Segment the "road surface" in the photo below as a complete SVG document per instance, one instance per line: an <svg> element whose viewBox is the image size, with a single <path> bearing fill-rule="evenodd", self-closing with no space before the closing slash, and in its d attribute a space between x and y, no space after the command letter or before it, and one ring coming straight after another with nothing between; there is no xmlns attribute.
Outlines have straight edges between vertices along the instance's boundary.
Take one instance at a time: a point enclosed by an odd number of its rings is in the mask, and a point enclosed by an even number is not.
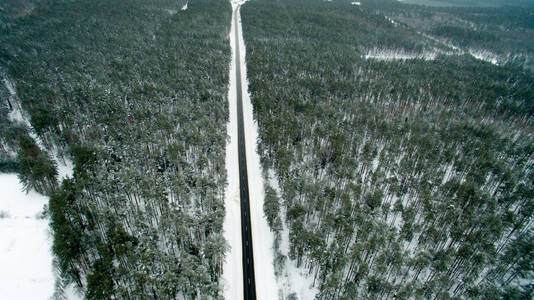
<svg viewBox="0 0 534 300"><path fill-rule="evenodd" d="M240 59L238 25L237 16L238 6L234 12L235 32L236 81L237 91L237 116L238 138L239 177L240 187L241 211L242 252L243 277L244 295L244 300L256 300L255 278L254 267L250 212L248 183L244 128L241 77Z"/></svg>

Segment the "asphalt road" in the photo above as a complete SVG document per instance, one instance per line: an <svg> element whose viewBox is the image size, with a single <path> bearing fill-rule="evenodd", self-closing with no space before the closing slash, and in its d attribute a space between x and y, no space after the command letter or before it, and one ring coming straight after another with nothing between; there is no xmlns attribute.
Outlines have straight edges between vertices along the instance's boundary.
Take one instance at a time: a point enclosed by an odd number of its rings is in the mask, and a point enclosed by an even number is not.
<svg viewBox="0 0 534 300"><path fill-rule="evenodd" d="M241 204L241 221L242 243L242 256L243 274L244 300L256 300L255 276L254 269L253 250L252 241L249 196L246 155L244 127L243 115L242 92L239 43L237 13L239 5L234 13L235 31L236 69L237 103L238 146L240 194Z"/></svg>

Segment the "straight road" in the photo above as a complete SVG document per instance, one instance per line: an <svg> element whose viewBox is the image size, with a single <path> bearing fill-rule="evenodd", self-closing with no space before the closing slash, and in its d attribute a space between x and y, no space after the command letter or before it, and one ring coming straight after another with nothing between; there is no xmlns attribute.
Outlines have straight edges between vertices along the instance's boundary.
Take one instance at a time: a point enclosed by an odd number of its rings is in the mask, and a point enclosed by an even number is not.
<svg viewBox="0 0 534 300"><path fill-rule="evenodd" d="M255 276L254 269L253 251L251 229L248 180L244 128L241 77L239 39L237 14L240 7L239 5L234 12L236 61L236 74L237 96L237 116L238 138L239 175L241 207L241 221L242 243L242 255L243 275L244 297L245 300L256 300Z"/></svg>

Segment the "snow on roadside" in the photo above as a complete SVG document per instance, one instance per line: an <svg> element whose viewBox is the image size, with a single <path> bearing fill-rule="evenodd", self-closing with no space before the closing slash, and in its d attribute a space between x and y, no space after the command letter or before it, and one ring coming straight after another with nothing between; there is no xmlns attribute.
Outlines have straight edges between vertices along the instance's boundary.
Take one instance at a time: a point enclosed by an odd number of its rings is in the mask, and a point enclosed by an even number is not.
<svg viewBox="0 0 534 300"><path fill-rule="evenodd" d="M229 248L226 254L222 276L223 290L224 298L230 300L234 299L238 300L243 298L242 248L241 229L240 199L239 188L238 152L237 143L237 122L236 83L235 68L236 62L234 44L235 46L235 31L234 16L232 16L230 32L230 43L232 51L232 56L230 64L229 89L228 93L229 109L229 121L227 125L227 133L229 136L226 147L225 168L226 168L228 184L225 191L225 216L223 226L224 236L228 244ZM233 3L232 9L236 8Z"/></svg>
<svg viewBox="0 0 534 300"><path fill-rule="evenodd" d="M264 183L261 168L260 159L257 151L258 127L257 123L253 120L253 109L248 89L248 85L246 63L246 50L244 41L242 35L240 12L238 8L237 12L238 16L238 40L240 49L241 77L243 92L243 108L245 132L245 141L250 200L251 226L253 245L257 299L262 300L278 299L278 290L274 270L274 235L271 231L266 219L263 208L264 200Z"/></svg>
<svg viewBox="0 0 534 300"><path fill-rule="evenodd" d="M31 190L27 194L22 191L22 185L19 181L16 174L0 174L0 284L1 298L6 299L48 299L54 294L55 278L52 266L52 256L51 249L52 239L48 230L48 219L39 217L43 211L43 206L48 203L48 198Z"/></svg>
<svg viewBox="0 0 534 300"><path fill-rule="evenodd" d="M235 54L235 25L239 26L239 35L240 57L243 94L243 106L250 199L251 220L254 254L257 299L286 299L289 295L294 294L300 299L313 299L318 291L312 286L313 278L306 274L305 270L296 267L296 262L289 259L286 260L285 269L277 282L274 270L274 235L268 224L263 211L264 195L264 181L261 169L260 161L256 146L258 135L258 126L253 117L253 109L248 91L248 84L246 66L246 48L241 32L241 19L238 11L238 24L232 23L230 39L233 57ZM235 73L235 57L232 58L230 73L230 88L229 92L230 110L230 121L227 128L230 136L230 140L227 145L226 164L228 175L228 184L225 201L226 209L226 215L224 225L225 236L232 249L227 253L227 257L224 265L223 280L226 284L224 291L225 299L243 299L242 275L239 193L237 142L237 125ZM288 230L283 221L284 226L281 249L283 255L287 257L289 250L289 239ZM233 10L245 2L233 0L232 5ZM278 184L274 188L279 191Z"/></svg>
<svg viewBox="0 0 534 300"><path fill-rule="evenodd" d="M287 225L285 217L286 215L285 207L281 205L281 210L280 214L282 226L281 239L279 248L280 254L286 257L284 268L281 275L278 279L281 290L282 298L287 299L289 295L294 293L297 298L302 300L307 299L314 299L319 290L313 286L313 276L309 274L306 269L297 267L296 261L289 259L289 251L290 247L289 236L289 229ZM281 191L274 170L269 170L269 184L276 192L279 199L281 199Z"/></svg>

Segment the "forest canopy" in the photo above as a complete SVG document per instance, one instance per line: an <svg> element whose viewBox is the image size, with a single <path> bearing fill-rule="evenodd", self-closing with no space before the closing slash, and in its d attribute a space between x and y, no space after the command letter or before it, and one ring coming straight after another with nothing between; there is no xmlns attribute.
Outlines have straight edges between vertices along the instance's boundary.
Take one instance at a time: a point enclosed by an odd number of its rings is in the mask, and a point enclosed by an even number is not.
<svg viewBox="0 0 534 300"><path fill-rule="evenodd" d="M145 1L43 0L2 2L0 24L0 70L2 75L0 122L1 146L0 167L3 171L18 170L20 179L29 187L51 195L48 209L53 236L53 250L62 280L56 296L61 298L62 288L71 282L77 285L88 299L126 299L175 298L196 299L200 296L218 298L221 294L220 277L226 246L221 230L224 214L223 199L226 182L224 159L228 114L227 91L230 56L228 33L230 28L231 8L228 1L199 0L188 3L188 10L181 10L186 1ZM57 173L52 157L71 160L74 165L74 175L57 185ZM19 105L31 128L9 116Z"/></svg>
<svg viewBox="0 0 534 300"><path fill-rule="evenodd" d="M406 24L410 20L415 24L428 9L386 1L364 2L356 6L344 1L257 1L247 2L242 9L243 28L247 49L247 66L255 118L259 125L259 149L263 165L281 186L278 195L267 186L265 213L279 241L285 227L289 230L289 258L309 273L318 292L317 299L468 299L526 299L532 296L534 245L533 225L534 191L533 128L534 76L523 65L510 63L497 66L456 50L438 38L465 39L480 45L495 42L500 33L473 32L455 25L441 25L426 33ZM450 10L448 15L475 14L468 11ZM279 248L277 262L286 259Z"/></svg>

